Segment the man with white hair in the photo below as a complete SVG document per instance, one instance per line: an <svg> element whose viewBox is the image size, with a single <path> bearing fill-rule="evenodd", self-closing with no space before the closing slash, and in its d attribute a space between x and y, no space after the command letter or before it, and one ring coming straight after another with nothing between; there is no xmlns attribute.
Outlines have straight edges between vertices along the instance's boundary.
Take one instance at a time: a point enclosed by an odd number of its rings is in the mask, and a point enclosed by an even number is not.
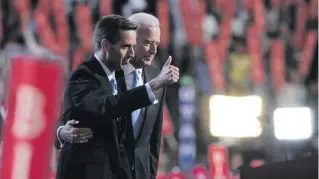
<svg viewBox="0 0 319 179"><path fill-rule="evenodd" d="M164 89L158 93L157 99L160 99L159 104L150 106L139 111L134 111L132 114L132 127L134 134L127 136L127 144L126 142L127 155L132 167L133 175L137 179L156 179L159 156L163 118L163 106L165 99L165 89ZM137 13L130 16L129 19L135 23L138 27L137 32L137 43L135 49L135 58L131 62L137 72L144 73L147 82L153 76L159 73L161 70L151 66L157 52L157 48L160 42L160 27L159 20L152 15L144 13ZM135 117L137 112L139 113L139 117ZM139 85L143 85L143 81L141 81Z"/></svg>
<svg viewBox="0 0 319 179"><path fill-rule="evenodd" d="M125 142L125 147L128 159L132 169L133 176L137 179L156 179L159 156L163 118L163 108L166 88L164 88L155 92L154 94L158 100L158 103L147 107L139 109L131 113L131 120L128 124L126 141ZM127 90L140 86L157 76L161 70L151 66L157 52L157 48L160 42L160 26L159 21L155 16L145 13L136 13L128 18L138 26L137 33L137 43L135 47L135 57L130 62L132 66L128 65L124 70ZM82 128L74 128L71 122L62 127L60 126L57 132L57 137L60 141L72 143L86 143L94 134L87 131L80 134L79 131ZM72 131L76 131L79 137L74 137ZM173 66L170 68L174 68L178 70L179 69ZM172 61L170 56L168 60ZM74 119L73 123L77 123Z"/></svg>

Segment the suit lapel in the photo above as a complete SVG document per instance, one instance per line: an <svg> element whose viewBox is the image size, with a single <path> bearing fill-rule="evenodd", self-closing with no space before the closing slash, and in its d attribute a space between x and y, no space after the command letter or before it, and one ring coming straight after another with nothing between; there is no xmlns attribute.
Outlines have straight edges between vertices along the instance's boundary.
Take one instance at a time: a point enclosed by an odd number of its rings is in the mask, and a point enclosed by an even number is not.
<svg viewBox="0 0 319 179"><path fill-rule="evenodd" d="M112 92L113 90L110 82L106 73L97 59L93 56L87 61L89 67L91 70L95 75L101 83L102 88L106 88L107 90Z"/></svg>
<svg viewBox="0 0 319 179"><path fill-rule="evenodd" d="M108 78L108 76L98 60L93 56L87 61L89 67L94 74L94 76L98 79L101 84L101 87L110 92L111 95L113 91L113 88ZM124 75L125 74L121 71L116 71L115 73L115 77L117 82L118 90L119 93L125 91L126 89ZM121 120L113 120L115 125L117 126L118 133L119 133L118 137L121 138L122 134L122 130L125 131L127 127L127 124ZM125 117L127 116L123 116L119 118L127 118ZM124 119L124 121L128 121L125 119ZM123 128L121 131L121 127Z"/></svg>

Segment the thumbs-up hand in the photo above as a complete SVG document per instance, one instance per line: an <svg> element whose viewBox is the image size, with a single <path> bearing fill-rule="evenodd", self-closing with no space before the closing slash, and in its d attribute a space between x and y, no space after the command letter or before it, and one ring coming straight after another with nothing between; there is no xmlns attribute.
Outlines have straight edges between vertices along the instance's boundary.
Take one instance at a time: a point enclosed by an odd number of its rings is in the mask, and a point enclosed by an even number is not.
<svg viewBox="0 0 319 179"><path fill-rule="evenodd" d="M179 79L179 68L175 67L176 66L171 65L172 58L173 57L169 56L162 69L159 75L154 79L149 82L149 83L151 87L154 91L171 84L174 83L176 83Z"/></svg>
<svg viewBox="0 0 319 179"><path fill-rule="evenodd" d="M164 80L165 85L169 85L173 83L176 83L179 79L179 68L175 67L176 66L171 65L172 58L173 57L169 56L162 69L161 72L158 77L163 77L163 82Z"/></svg>

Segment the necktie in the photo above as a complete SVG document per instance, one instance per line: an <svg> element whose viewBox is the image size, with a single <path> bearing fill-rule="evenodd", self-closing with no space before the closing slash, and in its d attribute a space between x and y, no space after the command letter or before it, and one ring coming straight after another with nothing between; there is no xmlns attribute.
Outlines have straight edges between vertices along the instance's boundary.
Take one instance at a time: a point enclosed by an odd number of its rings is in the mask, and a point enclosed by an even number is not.
<svg viewBox="0 0 319 179"><path fill-rule="evenodd" d="M113 93L113 95L117 95L118 94L117 83L115 77L115 75L113 75L112 79L110 81L112 87ZM120 120L119 116L117 119L116 117L117 125L119 126L122 125L118 122L120 122L119 118ZM121 130L121 127L119 127L119 130Z"/></svg>
<svg viewBox="0 0 319 179"><path fill-rule="evenodd" d="M113 91L113 95L116 95L118 92L117 88L117 84L114 76L113 77L110 81L110 82L112 86Z"/></svg>
<svg viewBox="0 0 319 179"><path fill-rule="evenodd" d="M132 112L132 121L134 133L135 138L136 137L138 136L139 128L140 124L139 126L139 121L138 121L141 110L142 109L138 109ZM133 73L133 81L132 88L135 88L140 86L141 85L140 82L139 75L136 73L138 73L136 69Z"/></svg>

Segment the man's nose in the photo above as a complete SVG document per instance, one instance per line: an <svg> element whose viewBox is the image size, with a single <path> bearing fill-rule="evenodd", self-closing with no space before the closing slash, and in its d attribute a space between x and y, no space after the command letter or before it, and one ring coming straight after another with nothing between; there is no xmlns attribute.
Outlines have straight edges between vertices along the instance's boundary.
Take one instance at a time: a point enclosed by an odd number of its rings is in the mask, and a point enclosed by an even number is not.
<svg viewBox="0 0 319 179"><path fill-rule="evenodd" d="M157 52L157 45L153 44L154 45L151 45L150 51L152 54L156 54Z"/></svg>
<svg viewBox="0 0 319 179"><path fill-rule="evenodd" d="M128 51L127 55L131 57L134 57L135 53L134 48L132 47L130 47Z"/></svg>

